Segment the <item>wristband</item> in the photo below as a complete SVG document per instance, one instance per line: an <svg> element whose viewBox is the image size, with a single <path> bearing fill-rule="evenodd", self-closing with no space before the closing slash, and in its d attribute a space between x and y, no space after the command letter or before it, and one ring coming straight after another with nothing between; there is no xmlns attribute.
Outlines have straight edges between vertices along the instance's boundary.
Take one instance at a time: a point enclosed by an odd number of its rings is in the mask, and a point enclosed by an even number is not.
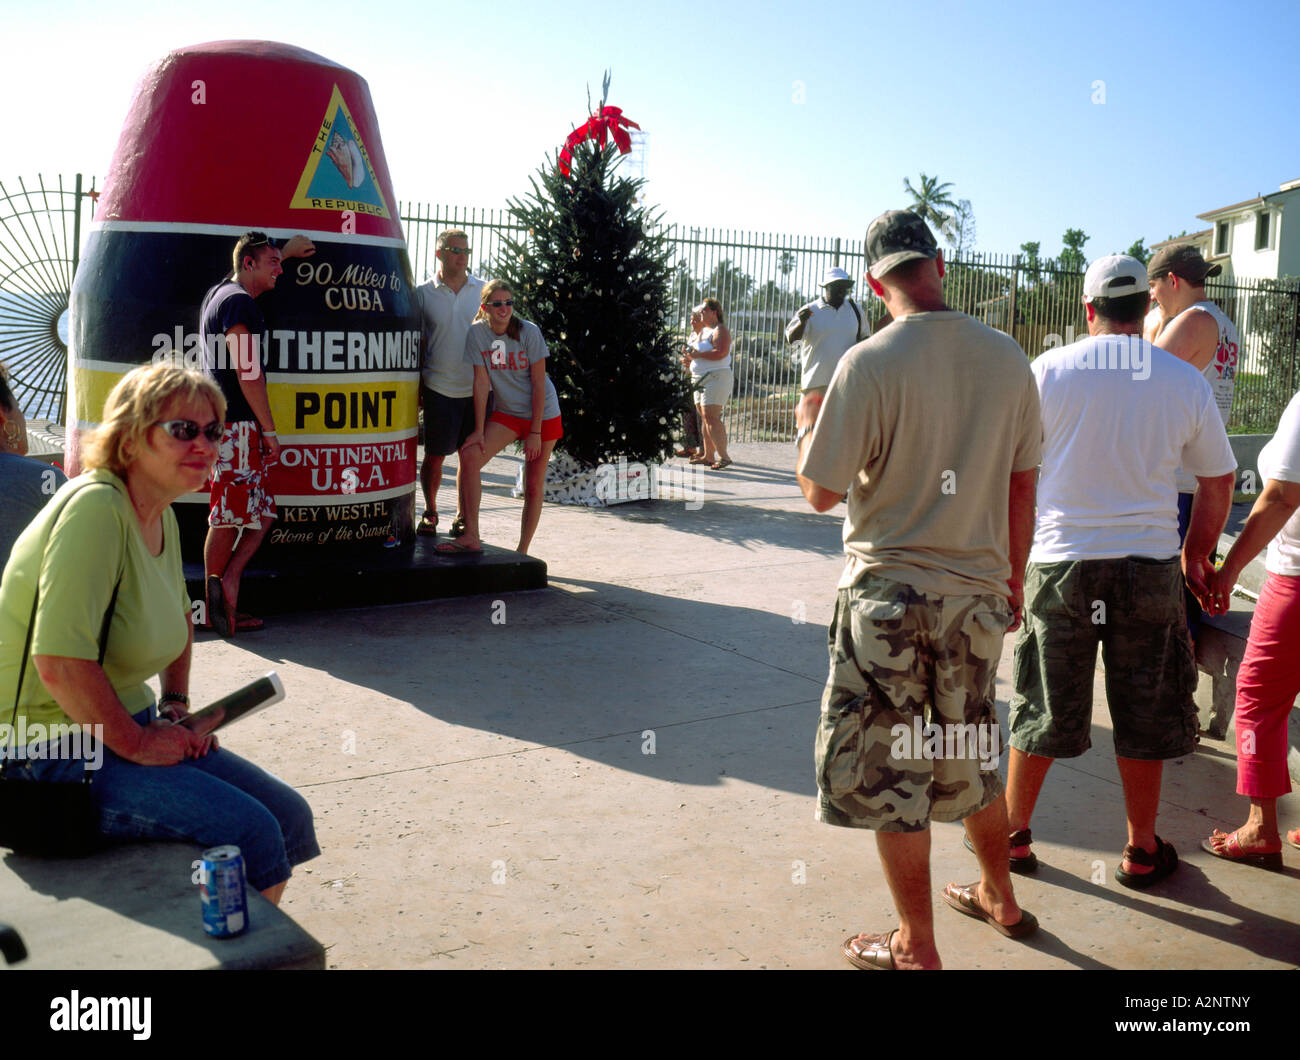
<svg viewBox="0 0 1300 1060"><path fill-rule="evenodd" d="M164 692L160 698L160 702L178 702L188 708L190 704L188 695L178 692Z"/></svg>
<svg viewBox="0 0 1300 1060"><path fill-rule="evenodd" d="M530 431L530 435L532 434L536 434L540 435L542 432L539 430L532 430L534 431Z"/></svg>
<svg viewBox="0 0 1300 1060"><path fill-rule="evenodd" d="M262 432L264 436L273 437L277 437L277 431L273 429L263 429Z"/></svg>

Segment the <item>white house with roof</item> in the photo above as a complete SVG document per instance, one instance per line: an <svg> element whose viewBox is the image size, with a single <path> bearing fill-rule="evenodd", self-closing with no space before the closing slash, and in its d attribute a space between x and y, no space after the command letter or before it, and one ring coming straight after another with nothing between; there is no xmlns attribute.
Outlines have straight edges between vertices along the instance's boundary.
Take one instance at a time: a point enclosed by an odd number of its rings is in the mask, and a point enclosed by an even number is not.
<svg viewBox="0 0 1300 1060"><path fill-rule="evenodd" d="M1278 191L1197 215L1199 219L1211 224L1208 260L1223 264L1225 273L1238 278L1276 279L1283 276L1300 276L1300 178L1282 184Z"/></svg>

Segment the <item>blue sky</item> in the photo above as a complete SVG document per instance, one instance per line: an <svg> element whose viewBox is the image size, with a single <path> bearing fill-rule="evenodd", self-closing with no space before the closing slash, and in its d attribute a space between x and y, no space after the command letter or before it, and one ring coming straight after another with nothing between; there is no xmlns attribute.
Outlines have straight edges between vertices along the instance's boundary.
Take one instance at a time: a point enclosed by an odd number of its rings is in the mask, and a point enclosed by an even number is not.
<svg viewBox="0 0 1300 1060"><path fill-rule="evenodd" d="M1299 7L1282 3L1040 4L1002 2L814 5L646 0L621 15L607 2L408 3L277 2L264 7L132 1L22 5L3 0L7 42L0 80L10 130L0 176L106 171L137 78L174 47L216 39L255 38L289 41L350 67L368 79L398 197L494 208L528 189L528 176L585 115L587 85L598 96L602 72L613 69L611 100L648 131L648 196L671 221L698 226L858 238L873 215L906 204L902 178L936 173L974 206L979 250L1010 253L1028 239L1055 255L1066 227L1084 228L1088 258L1204 226L1195 214L1271 191L1300 173L1295 99L1300 98Z"/></svg>

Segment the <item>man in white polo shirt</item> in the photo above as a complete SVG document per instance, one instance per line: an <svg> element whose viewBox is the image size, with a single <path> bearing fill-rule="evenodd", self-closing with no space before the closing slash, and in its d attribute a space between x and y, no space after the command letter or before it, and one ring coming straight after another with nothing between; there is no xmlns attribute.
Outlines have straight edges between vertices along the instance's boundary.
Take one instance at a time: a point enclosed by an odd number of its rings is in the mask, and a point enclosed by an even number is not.
<svg viewBox="0 0 1300 1060"><path fill-rule="evenodd" d="M468 273L469 245L465 231L453 229L440 232L435 248L439 266L435 277L416 288L423 321L423 353L420 392L425 428L425 454L421 469L421 485L426 506L416 531L423 536L437 536L437 496L446 456L457 451L474 428L473 369L463 363L465 339L471 322L480 307L480 297L484 281ZM464 532L462 483L459 466L457 472L457 514L450 531L453 537Z"/></svg>
<svg viewBox="0 0 1300 1060"><path fill-rule="evenodd" d="M870 327L858 305L848 296L854 284L845 269L832 266L822 277L823 296L801 307L785 329L786 342L790 345L802 341L801 362L800 400L796 408L797 444L815 425L831 378L840 359L847 350L870 334Z"/></svg>
<svg viewBox="0 0 1300 1060"><path fill-rule="evenodd" d="M1201 594L1213 566L1213 552L1231 505L1235 461L1209 385L1197 370L1140 337L1148 302L1146 269L1133 257L1112 255L1093 262L1083 284L1089 338L1040 355L1031 366L1040 394L1044 433L1037 519L1024 585L1025 621L1015 647L1008 785L1009 854L1012 871L1031 872L1038 866L1028 825L1051 761L1082 755L1089 747L1096 651L1102 648L1115 751L1125 799L1128 837L1115 878L1126 887L1145 888L1174 872L1178 855L1155 831L1163 762L1191 753L1196 739L1195 664L1183 606L1183 579ZM1175 474L1181 464L1200 485L1180 561Z"/></svg>

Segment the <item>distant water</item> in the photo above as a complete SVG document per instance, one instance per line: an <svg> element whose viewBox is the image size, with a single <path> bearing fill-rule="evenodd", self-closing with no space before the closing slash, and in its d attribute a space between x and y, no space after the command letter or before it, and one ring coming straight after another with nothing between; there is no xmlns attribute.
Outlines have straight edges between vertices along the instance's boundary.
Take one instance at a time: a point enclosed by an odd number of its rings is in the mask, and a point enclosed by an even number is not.
<svg viewBox="0 0 1300 1060"><path fill-rule="evenodd" d="M0 289L0 339L9 339L20 329L25 332L34 324L38 325L47 318L48 309L39 296ZM37 394L21 387L22 371L15 387L26 418L49 418L54 415L59 395ZM70 337L69 314L65 309L56 323L56 333L66 349ZM5 363L12 365L15 360L22 360L22 350L8 349L4 356Z"/></svg>

